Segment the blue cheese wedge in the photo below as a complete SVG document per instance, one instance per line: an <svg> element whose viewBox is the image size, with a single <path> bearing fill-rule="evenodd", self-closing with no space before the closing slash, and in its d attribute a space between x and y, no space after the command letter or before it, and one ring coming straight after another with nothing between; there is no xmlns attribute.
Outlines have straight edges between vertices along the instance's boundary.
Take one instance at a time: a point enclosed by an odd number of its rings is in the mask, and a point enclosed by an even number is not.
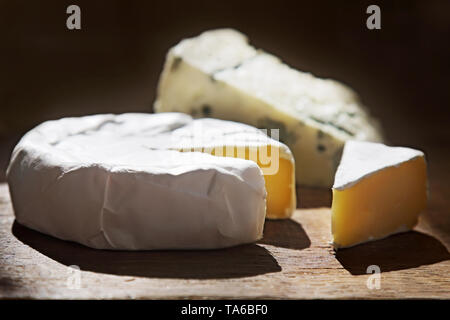
<svg viewBox="0 0 450 320"><path fill-rule="evenodd" d="M410 230L417 224L419 215L426 208L427 196L427 178L425 157L422 151L403 147L390 147L382 144L357 141L348 141L345 146L341 162L338 168L333 188L332 219L332 229L334 248L341 248L349 247L365 242L383 238L396 233Z"/></svg>
<svg viewBox="0 0 450 320"><path fill-rule="evenodd" d="M154 105L155 112L184 112L196 117L211 117L242 122L261 128L280 130L280 140L289 146L295 157L297 183L308 186L331 187L344 144L348 139L375 141L381 141L382 137L377 122L370 116L354 91L336 81L317 78L308 73L301 72L291 68L274 56L256 49L249 45L246 37L237 31L230 29L220 29L205 32L197 37L183 40L169 50L159 83L157 100Z"/></svg>
<svg viewBox="0 0 450 320"><path fill-rule="evenodd" d="M181 113L108 115L107 114L47 121L28 132L14 149L7 171L7 179L16 218L18 222L28 227L64 240L71 240L93 248L133 250L172 249L206 249L227 247L255 241L262 237L266 208L268 217L281 218L290 216L295 209L295 167L292 154L286 146L268 137L258 129L239 123L213 119L194 120L188 115ZM262 157L268 149L272 152L269 157Z"/></svg>

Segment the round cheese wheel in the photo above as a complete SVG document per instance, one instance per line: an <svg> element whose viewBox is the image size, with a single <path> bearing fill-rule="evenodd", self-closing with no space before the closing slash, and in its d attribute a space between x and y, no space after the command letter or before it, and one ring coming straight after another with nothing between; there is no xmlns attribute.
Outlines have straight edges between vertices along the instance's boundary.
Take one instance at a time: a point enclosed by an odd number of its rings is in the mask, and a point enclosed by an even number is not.
<svg viewBox="0 0 450 320"><path fill-rule="evenodd" d="M255 241L261 238L264 224L266 191L262 171L253 161L228 157L220 157L201 152L180 152L187 131L192 135L194 125L215 130L215 135L206 137L207 142L191 141L187 145L222 144L223 133L232 134L237 142L250 138L255 144L262 143L261 135L266 136L256 129L239 123L210 119L193 120L190 116L181 113L135 114L118 115L106 114L56 120L44 122L26 134L14 149L7 172L7 177L15 215L18 222L30 228L60 239L74 241L93 248L131 250L170 249L206 249L227 247ZM195 134L197 138L203 136L200 132Z"/></svg>

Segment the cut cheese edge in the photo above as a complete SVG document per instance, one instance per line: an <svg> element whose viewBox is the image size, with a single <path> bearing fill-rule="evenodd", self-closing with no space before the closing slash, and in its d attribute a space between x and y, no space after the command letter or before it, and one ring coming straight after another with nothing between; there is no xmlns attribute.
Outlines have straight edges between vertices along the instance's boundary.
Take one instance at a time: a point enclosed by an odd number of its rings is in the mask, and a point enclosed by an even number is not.
<svg viewBox="0 0 450 320"><path fill-rule="evenodd" d="M204 118L196 120L172 132L171 141L164 142L168 148L185 152L202 152L217 156L234 157L253 161L260 167L264 175L267 194L267 204L266 217L272 219L290 218L296 208L295 171L295 162L292 154L287 146L269 137L260 130L244 124L228 121ZM155 138L159 145L162 140Z"/></svg>
<svg viewBox="0 0 450 320"><path fill-rule="evenodd" d="M184 112L196 117L210 117L241 122L260 128L280 130L280 140L288 145L292 151L296 160L296 175L297 183L310 186L328 187L332 185L335 173L345 141L349 139L377 141L383 140L376 121L372 119L353 91L347 87L335 81L316 78L310 74L294 70L275 57L249 45L246 37L237 31L230 29L220 29L205 32L197 37L184 40L169 50L158 87L158 95L154 105L155 112Z"/></svg>
<svg viewBox="0 0 450 320"><path fill-rule="evenodd" d="M336 179L333 189L332 216L332 231L334 247L339 248L350 247L365 242L384 238L393 234L410 230L417 224L419 215L426 208L427 196L427 181L426 164L423 152L409 148L399 147L389 147L381 144L365 142L348 141L345 146L341 162L336 174Z"/></svg>
<svg viewBox="0 0 450 320"><path fill-rule="evenodd" d="M190 116L180 113L148 114L97 115L48 121L27 133L14 149L7 171L7 178L17 221L26 226L61 239L74 241L90 247L102 249L146 250L157 249L206 249L227 247L256 241L262 237L266 207L275 218L289 216L295 208L295 185L293 157L287 147L256 129L243 124L217 120L193 120ZM230 146L236 149L253 148L262 153L266 148L279 150L280 161L287 161L280 176L267 174L264 181L264 166L259 167L257 162L230 156L215 156L204 151L196 152L198 147L219 151L221 146ZM204 129L199 132L193 130L199 126ZM272 192L275 182L279 188ZM195 139L181 139L188 136ZM287 178L284 170L290 173Z"/></svg>

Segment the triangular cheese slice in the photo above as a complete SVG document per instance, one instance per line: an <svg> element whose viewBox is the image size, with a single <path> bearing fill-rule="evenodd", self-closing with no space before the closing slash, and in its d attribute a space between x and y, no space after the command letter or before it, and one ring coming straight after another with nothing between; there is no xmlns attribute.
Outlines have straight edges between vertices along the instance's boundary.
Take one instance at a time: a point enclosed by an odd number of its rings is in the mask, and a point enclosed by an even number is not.
<svg viewBox="0 0 450 320"><path fill-rule="evenodd" d="M342 159L337 171L333 188L332 219L332 227L333 241L335 248L349 247L364 242L379 239L395 233L411 230L417 223L419 214L425 209L427 198L427 183L426 164L423 152L409 148L399 147L390 147L382 144L356 141L348 141L344 148Z"/></svg>
<svg viewBox="0 0 450 320"><path fill-rule="evenodd" d="M346 86L334 80L317 78L308 73L293 69L273 55L250 45L246 36L234 29L218 29L204 32L198 36L183 40L169 50L159 82L154 108L154 112L181 112L190 114L195 118L214 118L235 121L266 129L279 129L279 139L292 150L295 159L297 184L315 187L331 187L344 144L347 139L382 142L382 134L377 120L373 119L354 91Z"/></svg>

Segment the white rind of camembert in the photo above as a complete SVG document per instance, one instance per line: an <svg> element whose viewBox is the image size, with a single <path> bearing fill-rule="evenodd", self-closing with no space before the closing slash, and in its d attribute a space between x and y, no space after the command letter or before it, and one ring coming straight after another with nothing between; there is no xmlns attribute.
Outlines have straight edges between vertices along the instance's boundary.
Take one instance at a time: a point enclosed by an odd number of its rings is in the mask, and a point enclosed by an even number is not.
<svg viewBox="0 0 450 320"><path fill-rule="evenodd" d="M74 241L93 248L137 250L162 249L206 249L227 247L256 241L262 237L266 206L266 195L263 171L255 162L238 158L214 156L203 152L180 152L180 147L186 148L194 145L180 143L180 138L198 123L188 115L179 113L159 114L147 114L97 115L48 121L38 126L25 135L14 149L7 171L7 179L17 221L28 227L64 240ZM242 124L206 119L200 122L205 131L216 129L215 146L224 141L223 133L235 134L234 141L244 144L246 138L253 139L253 146L267 144L280 147L282 157L293 158L287 147L269 138L258 130ZM204 141L203 147L212 145L211 136ZM238 134L249 131L253 133L243 134L239 141Z"/></svg>
<svg viewBox="0 0 450 320"><path fill-rule="evenodd" d="M377 143L370 143L358 141L348 141L345 145L341 161L336 172L333 189L342 190L350 187L356 184L363 179L381 170L394 166L398 166L405 162L424 156L423 152L419 150L405 147L392 147Z"/></svg>

